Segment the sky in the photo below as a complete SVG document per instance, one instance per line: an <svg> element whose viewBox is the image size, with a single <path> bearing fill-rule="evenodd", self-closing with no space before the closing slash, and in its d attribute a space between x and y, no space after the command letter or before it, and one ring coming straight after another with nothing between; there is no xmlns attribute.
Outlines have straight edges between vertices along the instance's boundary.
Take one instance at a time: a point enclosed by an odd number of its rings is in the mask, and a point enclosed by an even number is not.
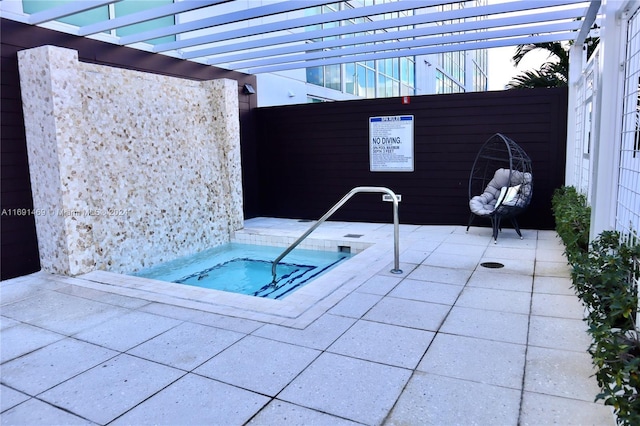
<svg viewBox="0 0 640 426"><path fill-rule="evenodd" d="M542 64L548 60L548 53L536 51L532 51L525 56L518 67L516 68L511 60L517 47L514 46L510 47L504 47L488 49L488 90L503 90L513 77L524 71L539 69Z"/></svg>
<svg viewBox="0 0 640 426"><path fill-rule="evenodd" d="M527 70L534 70L539 69L542 64L548 60L548 54L540 51L533 51L527 54L522 60L517 68L516 68L511 60L516 50L516 46L508 47L494 48L488 50L488 90L503 90L505 85L509 83L513 77ZM487 0L489 5L506 2L510 0ZM509 14L504 14L504 16L509 16Z"/></svg>

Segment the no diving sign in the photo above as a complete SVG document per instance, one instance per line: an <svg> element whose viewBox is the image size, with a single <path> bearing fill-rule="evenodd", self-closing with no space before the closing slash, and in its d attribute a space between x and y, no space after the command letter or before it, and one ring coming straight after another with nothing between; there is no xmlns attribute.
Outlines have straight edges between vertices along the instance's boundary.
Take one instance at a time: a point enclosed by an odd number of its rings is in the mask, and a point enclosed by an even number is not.
<svg viewBox="0 0 640 426"><path fill-rule="evenodd" d="M370 172L388 171L395 172L410 172L414 171L414 115L402 115L400 116L393 116L371 117L369 121L370 159Z"/></svg>

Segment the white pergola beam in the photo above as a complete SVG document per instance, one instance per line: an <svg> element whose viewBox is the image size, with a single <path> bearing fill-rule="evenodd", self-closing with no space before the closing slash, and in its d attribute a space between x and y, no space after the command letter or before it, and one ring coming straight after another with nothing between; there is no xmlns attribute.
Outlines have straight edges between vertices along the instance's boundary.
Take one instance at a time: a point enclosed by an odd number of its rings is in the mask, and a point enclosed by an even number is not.
<svg viewBox="0 0 640 426"><path fill-rule="evenodd" d="M582 27L576 39L576 44L583 44L588 35L593 24L596 18L601 5L601 0L593 0L590 4L584 18Z"/></svg>
<svg viewBox="0 0 640 426"><path fill-rule="evenodd" d="M233 0L188 0L149 9L123 16L80 27L78 31L78 35L83 36L90 35L139 23L149 21L155 19L199 9L214 5L228 2Z"/></svg>
<svg viewBox="0 0 640 426"><path fill-rule="evenodd" d="M189 38L156 46L153 51L158 52L185 48L198 45L209 43L229 40L304 27L308 26L369 16L373 16L425 7L426 2L422 0L400 0L396 2L379 4L371 6L354 8L330 13L326 13L271 23L253 26L236 30L214 33L198 37ZM390 23L386 21L381 27L389 27ZM377 22L385 22L384 19Z"/></svg>
<svg viewBox="0 0 640 426"><path fill-rule="evenodd" d="M274 72L307 67L454 51L498 47L537 42L573 40L582 44L597 16L602 0L514 0L482 6L470 5L462 9L434 12L429 7L456 2L452 0L405 0L344 9L332 12L290 19L286 13L337 2L337 0L293 0L271 1L253 8L251 1L243 2L245 9L216 15L216 5L235 0L184 0L78 28L70 25L60 25L61 30L72 34L97 36L103 32L167 16L175 16L179 23L181 14L205 8L208 17L113 39L116 44L133 46L187 59L255 73ZM35 25L49 25L62 18L115 3L122 0L79 0L30 15L22 13L23 21ZM364 23L334 26L319 30L304 31L305 27L367 17ZM153 47L141 42L175 34L179 40ZM413 9L414 15L388 19L382 14ZM246 26L225 31L215 27L245 21ZM271 23L254 25L252 19L271 16ZM206 29L206 35L189 38L191 32ZM1 1L0 11L13 10L2 6L7 2ZM360 34L355 37L338 38L347 34ZM313 39L322 41L305 44ZM443 22L447 25L434 25Z"/></svg>
<svg viewBox="0 0 640 426"><path fill-rule="evenodd" d="M122 0L85 0L79 1L71 2L36 13L30 15L28 21L29 24L36 25L51 21L56 20L92 9L103 6L120 1Z"/></svg>
<svg viewBox="0 0 640 426"><path fill-rule="evenodd" d="M504 13L523 12L547 7L568 6L586 2L582 0L541 0L539 1L519 1L440 12L423 13L391 20L381 20L308 32L303 32L248 42L241 47L236 43L220 46L218 51L213 48L201 49L201 51L184 52L183 58L189 59L251 48L255 48L316 38L339 36L350 33L381 30L403 26L412 26L435 22L486 16ZM211 34L158 45L154 48L154 52L159 52L225 41L289 29L300 28L307 26L397 11L410 9L395 3L388 3L379 5L355 8L350 10L301 18L293 19L286 22L286 28L281 24L270 24L254 26L249 28ZM419 8L429 7L423 1L419 1Z"/></svg>
<svg viewBox="0 0 640 426"><path fill-rule="evenodd" d="M120 44L125 45L177 34L248 20L313 7L331 3L336 1L326 0L306 0L302 1L283 1L253 8L228 13L203 19L165 27L123 37L120 40Z"/></svg>
<svg viewBox="0 0 640 426"><path fill-rule="evenodd" d="M235 70L295 62L303 62L318 59L377 52L385 50L409 50L419 47L442 45L447 45L493 39L500 39L531 35L533 33L549 33L577 31L580 27L580 22L576 21L552 24L534 28L528 27L521 27L489 31L473 32L444 36L437 36L401 41L395 41L391 43L360 45L329 50L316 51L314 44L308 45L310 52L301 53L299 54L261 59L236 63L228 67ZM412 56L408 54L404 56Z"/></svg>
<svg viewBox="0 0 640 426"><path fill-rule="evenodd" d="M414 29L394 31L356 37L351 37L311 43L291 45L272 49L262 49L211 58L206 62L211 65L234 62L285 55L314 50L341 48L351 45L371 43L378 43L401 39L423 37L435 35L442 33L442 28L436 25ZM577 14L587 9L582 7L578 12L575 9L536 13L511 17L487 19L448 25L446 30L451 33L458 32L463 32L502 28L511 26L568 20L583 15ZM528 30L542 33L546 32L543 26L529 29ZM560 30L573 29L572 25Z"/></svg>
<svg viewBox="0 0 640 426"><path fill-rule="evenodd" d="M485 49L531 43L540 43L561 41L573 39L575 32L566 32L545 35L520 37L508 39L480 41L456 44L452 45L441 45L430 47L407 49L400 51L390 51L371 53L341 57L291 63L253 68L246 69L244 72L255 74L276 72L304 68L355 62L361 62L409 56L415 56L457 51Z"/></svg>

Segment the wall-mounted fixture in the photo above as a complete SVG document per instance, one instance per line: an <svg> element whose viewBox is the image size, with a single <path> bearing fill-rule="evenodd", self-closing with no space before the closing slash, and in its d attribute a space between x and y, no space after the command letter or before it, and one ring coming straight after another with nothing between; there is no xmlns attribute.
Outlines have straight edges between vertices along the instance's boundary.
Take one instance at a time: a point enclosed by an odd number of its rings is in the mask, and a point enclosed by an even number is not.
<svg viewBox="0 0 640 426"><path fill-rule="evenodd" d="M247 95L252 95L256 93L255 89L254 88L251 84L247 83L246 82L243 86L243 93Z"/></svg>

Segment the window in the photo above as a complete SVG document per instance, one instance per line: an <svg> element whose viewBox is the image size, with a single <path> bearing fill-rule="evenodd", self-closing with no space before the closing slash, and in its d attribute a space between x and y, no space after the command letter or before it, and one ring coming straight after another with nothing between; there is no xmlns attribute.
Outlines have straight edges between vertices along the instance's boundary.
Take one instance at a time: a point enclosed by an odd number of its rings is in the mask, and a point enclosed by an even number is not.
<svg viewBox="0 0 640 426"><path fill-rule="evenodd" d="M324 73L325 77L324 79L325 83L325 87L336 90L341 90L341 65L330 65L324 67Z"/></svg>
<svg viewBox="0 0 640 426"><path fill-rule="evenodd" d="M80 27L92 24L109 19L127 15L155 7L173 3L173 0L123 0L111 6L103 6L98 8L61 18L58 21ZM173 15L116 29L108 32L115 36L122 36L134 34L175 24L175 17ZM23 9L25 13L32 14L46 10L68 3L75 0L23 0ZM175 36L169 36L147 41L148 43L157 44L175 41Z"/></svg>
<svg viewBox="0 0 640 426"><path fill-rule="evenodd" d="M98 8L69 16L60 19L59 21L70 25L81 26L87 25L102 21L109 18L109 10L108 6L103 6ZM57 7L71 2L73 0L23 0L23 10L25 13L32 14Z"/></svg>
<svg viewBox="0 0 640 426"><path fill-rule="evenodd" d="M469 52L462 51L442 53L438 55L438 72L436 84L436 93L452 93L463 92L467 90L482 91L487 90L487 73L488 55L486 49ZM447 11L460 9L464 9L467 2L458 2L439 6L441 11ZM437 24L441 25L448 25L463 22L466 20L487 19L483 16L475 18L459 19L443 21ZM475 4L479 6L488 4L486 0L475 0Z"/></svg>
<svg viewBox="0 0 640 426"><path fill-rule="evenodd" d="M312 67L306 69L307 82L313 84L320 86L324 86L324 71L323 67Z"/></svg>
<svg viewBox="0 0 640 426"><path fill-rule="evenodd" d="M438 70L436 72L436 94L456 93L460 93L465 91L463 87L454 80L445 75L442 71Z"/></svg>
<svg viewBox="0 0 640 426"><path fill-rule="evenodd" d="M147 9L161 6L173 3L173 0L147 0L143 1L135 0L124 0L114 4L114 17L124 16L130 14L142 11ZM176 24L175 23L175 17L172 15L116 29L116 36L124 36L143 32ZM160 44L175 41L175 36L173 35L146 41L151 44Z"/></svg>
<svg viewBox="0 0 640 426"><path fill-rule="evenodd" d="M473 51L473 91L486 91L488 84L486 71L488 62L488 54L486 49Z"/></svg>
<svg viewBox="0 0 640 426"><path fill-rule="evenodd" d="M413 57L407 58L393 58L361 63L350 63L339 65L331 65L311 68L307 68L307 82L313 84L367 98L407 95L413 95L415 91L415 61ZM360 24L368 22L369 18L360 17L339 22L328 23L307 28L308 31L317 30L321 28L334 28L338 26L347 26ZM306 14L311 15L355 7L349 3L345 2L307 9ZM413 14L412 10L402 12L396 12L385 15L385 19L392 19ZM357 40L359 36L373 34L368 32L366 33L353 33L341 35L340 38ZM388 0L366 0L363 5L371 5L385 2ZM337 39L336 35L323 38L323 41ZM317 38L312 41L322 41Z"/></svg>

